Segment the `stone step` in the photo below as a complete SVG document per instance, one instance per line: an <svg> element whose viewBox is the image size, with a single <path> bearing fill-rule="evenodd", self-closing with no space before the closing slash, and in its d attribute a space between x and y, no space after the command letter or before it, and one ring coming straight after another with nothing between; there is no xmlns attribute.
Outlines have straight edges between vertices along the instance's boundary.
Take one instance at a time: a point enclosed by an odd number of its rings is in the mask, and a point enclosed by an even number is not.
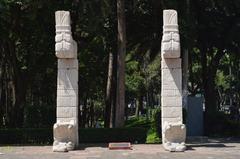
<svg viewBox="0 0 240 159"><path fill-rule="evenodd" d="M116 143L109 143L109 146L108 146L110 150L132 150L132 148L131 143L127 142L118 142Z"/></svg>

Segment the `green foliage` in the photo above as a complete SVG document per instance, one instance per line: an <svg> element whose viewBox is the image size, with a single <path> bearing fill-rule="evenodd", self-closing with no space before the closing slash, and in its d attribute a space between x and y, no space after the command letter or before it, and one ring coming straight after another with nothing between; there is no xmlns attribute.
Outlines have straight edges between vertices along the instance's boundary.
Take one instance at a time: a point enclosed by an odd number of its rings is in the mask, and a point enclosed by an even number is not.
<svg viewBox="0 0 240 159"><path fill-rule="evenodd" d="M216 81L216 85L217 87L221 87L225 90L229 89L230 87L229 83L228 76L224 75L223 71L219 71L217 72Z"/></svg>
<svg viewBox="0 0 240 159"><path fill-rule="evenodd" d="M28 105L30 106L25 106L25 113L24 127L31 128L37 128L41 127L42 128L46 127L50 127L55 123L56 117L56 107L47 105L38 105L32 106L34 105Z"/></svg>
<svg viewBox="0 0 240 159"><path fill-rule="evenodd" d="M139 70L139 62L135 61L131 61L126 64L126 90L130 93L128 94L133 94L133 96L139 95L138 94L142 89L144 89L144 79L141 74Z"/></svg>
<svg viewBox="0 0 240 159"><path fill-rule="evenodd" d="M153 118L150 120L152 121L149 129L148 130L147 136L146 143L151 144L157 143L161 143L161 137L162 133L160 132L162 132L161 127L161 110L158 108L154 110L153 114Z"/></svg>
<svg viewBox="0 0 240 159"><path fill-rule="evenodd" d="M159 135L155 129L149 129L147 135L146 143L149 144L161 143L161 138L159 138Z"/></svg>
<svg viewBox="0 0 240 159"><path fill-rule="evenodd" d="M160 109L156 109L155 111L154 109L154 114L152 119L148 120L147 119L146 117L141 117L137 118L135 117L130 119L126 121L125 126L125 127L130 128L139 127L143 128L143 127L147 129L147 132L146 143L160 143L161 141L161 113Z"/></svg>
<svg viewBox="0 0 240 159"><path fill-rule="evenodd" d="M150 127L154 130L155 130L157 136L160 137L161 135L162 130L161 127L162 126L161 121L161 109L156 109L153 116L153 120L152 127Z"/></svg>
<svg viewBox="0 0 240 159"><path fill-rule="evenodd" d="M137 117L132 117L132 118L126 121L125 123L125 127L127 128L131 128L138 127L145 128L149 129L151 126L152 122L151 120L147 120L146 117L142 117L136 118Z"/></svg>

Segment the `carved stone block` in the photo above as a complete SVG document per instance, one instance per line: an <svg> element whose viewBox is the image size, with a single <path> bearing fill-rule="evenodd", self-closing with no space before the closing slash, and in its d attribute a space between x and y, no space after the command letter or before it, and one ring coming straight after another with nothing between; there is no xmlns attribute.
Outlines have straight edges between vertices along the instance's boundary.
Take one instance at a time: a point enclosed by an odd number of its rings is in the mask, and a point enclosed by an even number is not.
<svg viewBox="0 0 240 159"><path fill-rule="evenodd" d="M182 62L181 58L170 58L172 59L166 58L162 58L161 63L161 68L164 69L164 68L167 69L181 69L181 60Z"/></svg>
<svg viewBox="0 0 240 159"><path fill-rule="evenodd" d="M54 136L53 151L58 152L66 152L70 150L73 150L78 144L78 137L77 132L78 134L78 128L77 123L73 120L70 122L63 122L54 124Z"/></svg>
<svg viewBox="0 0 240 159"><path fill-rule="evenodd" d="M178 31L177 16L177 12L174 10L164 10L163 13L163 20L164 24L163 29L162 46L161 47L162 57L167 58L179 58L180 56L180 39Z"/></svg>
<svg viewBox="0 0 240 159"><path fill-rule="evenodd" d="M78 87L78 70L76 69L58 69L58 73L57 86L58 89L77 89Z"/></svg>
<svg viewBox="0 0 240 159"><path fill-rule="evenodd" d="M176 118L181 117L182 119L182 107L180 106L176 106L174 107L162 107L162 117L165 118L171 118L169 117Z"/></svg>
<svg viewBox="0 0 240 159"><path fill-rule="evenodd" d="M58 59L58 69L78 69L78 59Z"/></svg>
<svg viewBox="0 0 240 159"><path fill-rule="evenodd" d="M71 107L68 106L64 107L58 107L57 112L57 117L60 118L70 118L75 117L76 119L77 115L77 108L75 107Z"/></svg>
<svg viewBox="0 0 240 159"><path fill-rule="evenodd" d="M70 13L66 11L57 11L55 14L56 26L56 30L55 43L56 41L55 48L56 56L59 58L76 58L77 56L77 43L72 39L70 21Z"/></svg>
<svg viewBox="0 0 240 159"><path fill-rule="evenodd" d="M68 96L70 97L66 96L68 97L64 96L60 96L58 97L57 98L57 108L60 107L68 106L69 107L77 107L78 105L78 103L77 96Z"/></svg>
<svg viewBox="0 0 240 159"><path fill-rule="evenodd" d="M73 96L77 97L78 95L78 90L76 89L58 89L57 92L57 97L66 97Z"/></svg>
<svg viewBox="0 0 240 159"><path fill-rule="evenodd" d="M186 137L186 128L184 124L170 124L166 122L163 126L163 144L165 149L169 151L185 151L186 149L185 143Z"/></svg>
<svg viewBox="0 0 240 159"><path fill-rule="evenodd" d="M162 97L161 107L162 106L163 107L167 106L172 107L176 107L177 106L182 107L182 97L180 96L175 96L177 97L173 96L168 96L166 97Z"/></svg>

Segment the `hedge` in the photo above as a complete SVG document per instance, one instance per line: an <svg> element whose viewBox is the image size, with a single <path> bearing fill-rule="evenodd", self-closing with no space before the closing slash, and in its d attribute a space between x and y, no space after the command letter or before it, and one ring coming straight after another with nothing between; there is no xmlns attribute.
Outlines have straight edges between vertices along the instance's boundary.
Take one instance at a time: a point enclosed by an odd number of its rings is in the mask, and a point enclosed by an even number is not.
<svg viewBox="0 0 240 159"><path fill-rule="evenodd" d="M128 142L126 141L131 142L145 143L147 134L147 129L145 128L84 128L86 129L81 128L80 130L79 128L79 143L98 143L119 142L123 141ZM50 128L35 128L37 129L29 128L26 128L22 129L0 129L0 144L52 144L53 140L53 130Z"/></svg>
<svg viewBox="0 0 240 159"><path fill-rule="evenodd" d="M145 128L114 128L110 129L106 128L102 128L98 129L94 128L90 128L86 129L80 129L79 132L79 142L82 143L95 143L118 142L122 142L126 141L131 142L145 143L147 135L147 129Z"/></svg>
<svg viewBox="0 0 240 159"><path fill-rule="evenodd" d="M42 128L34 129L36 128L26 128L24 129L0 129L0 144L48 144L52 143L53 139L53 134L52 129Z"/></svg>

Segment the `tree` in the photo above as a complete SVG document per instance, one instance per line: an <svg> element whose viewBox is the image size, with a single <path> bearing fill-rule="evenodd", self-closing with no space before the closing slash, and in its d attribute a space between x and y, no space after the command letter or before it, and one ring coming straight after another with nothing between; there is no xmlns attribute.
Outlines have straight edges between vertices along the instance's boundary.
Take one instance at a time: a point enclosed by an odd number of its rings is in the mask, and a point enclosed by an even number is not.
<svg viewBox="0 0 240 159"><path fill-rule="evenodd" d="M125 96L125 64L126 44L126 34L125 13L125 9L124 0L117 0L117 9L118 29L118 56L117 61L118 65L117 66L117 81L116 106L115 123L115 127L122 127L124 124Z"/></svg>

